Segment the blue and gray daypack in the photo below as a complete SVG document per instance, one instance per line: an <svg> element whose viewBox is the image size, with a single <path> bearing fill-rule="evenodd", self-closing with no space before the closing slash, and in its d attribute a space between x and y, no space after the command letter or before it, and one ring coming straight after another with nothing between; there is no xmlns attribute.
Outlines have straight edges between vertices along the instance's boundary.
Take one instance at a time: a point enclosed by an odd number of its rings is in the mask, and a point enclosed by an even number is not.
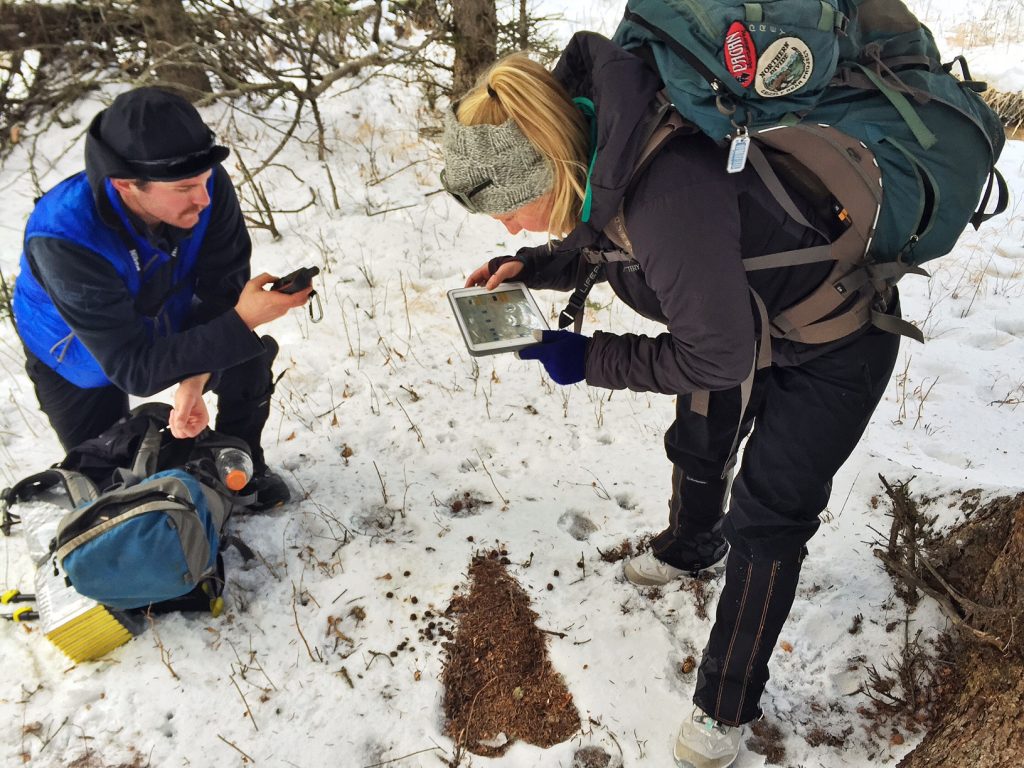
<svg viewBox="0 0 1024 768"><path fill-rule="evenodd" d="M999 119L977 94L986 86L972 80L963 57L943 65L931 34L899 0L630 0L613 40L653 62L663 80L668 100L686 121L730 148L727 171L739 171L749 162L790 216L808 227L786 190L795 190L816 205L833 227L823 234L830 245L744 260L748 271L821 261L835 261L832 273L812 295L761 324L774 336L811 344L836 340L870 323L924 341L918 328L880 312L892 285L907 272L926 274L918 265L948 253L967 224L978 225L1007 208L1008 188L994 166L1006 139ZM964 79L950 73L958 60ZM998 195L992 211L987 210L994 189Z"/></svg>
<svg viewBox="0 0 1024 768"><path fill-rule="evenodd" d="M252 499L230 492L220 480L213 460L218 450L229 447L249 451L244 441L208 430L193 440L174 440L166 426L170 407L164 404L144 404L99 436L76 447L55 467L24 479L3 493L5 507L55 489L62 490L71 509L60 521L51 549L53 558L77 593L115 609L154 607L157 611L203 609L220 614L224 582L223 547L229 543L237 545L244 556L253 556L246 546L224 532L225 523L234 511L244 508ZM5 524L9 529L12 515L5 509Z"/></svg>

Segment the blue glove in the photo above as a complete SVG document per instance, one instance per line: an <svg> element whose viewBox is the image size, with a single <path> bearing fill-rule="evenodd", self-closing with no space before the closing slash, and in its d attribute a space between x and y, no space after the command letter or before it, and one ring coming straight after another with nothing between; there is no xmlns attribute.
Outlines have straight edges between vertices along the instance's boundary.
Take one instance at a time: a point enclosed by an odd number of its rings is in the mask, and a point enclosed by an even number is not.
<svg viewBox="0 0 1024 768"><path fill-rule="evenodd" d="M583 380L585 376L585 365L586 353L590 337L564 330L551 331L546 330L541 332L534 332L540 343L521 349L517 354L520 359L539 360L544 366L549 376L559 385L569 385Z"/></svg>

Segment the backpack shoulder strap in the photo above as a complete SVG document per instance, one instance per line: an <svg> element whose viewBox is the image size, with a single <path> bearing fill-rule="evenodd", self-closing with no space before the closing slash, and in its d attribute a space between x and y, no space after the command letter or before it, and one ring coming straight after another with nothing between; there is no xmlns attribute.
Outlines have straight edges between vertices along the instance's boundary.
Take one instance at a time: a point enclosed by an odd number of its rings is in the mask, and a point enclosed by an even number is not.
<svg viewBox="0 0 1024 768"><path fill-rule="evenodd" d="M835 265L820 286L803 299L770 318L770 329L772 337L813 344L836 340L852 333L872 321L872 308L876 294L885 292L887 282L879 275L873 275L865 260L880 210L882 194L881 173L870 150L861 142L829 126L797 124L779 126L755 132L750 152L751 165L774 198L792 220L819 233L828 244L744 259L744 267L749 271L832 261ZM801 176L821 180L833 202L832 207L839 234L832 236L809 223L797 207L766 157L764 147L781 158L780 165Z"/></svg>
<svg viewBox="0 0 1024 768"><path fill-rule="evenodd" d="M81 473L55 467L27 477L0 492L0 531L6 536L10 535L11 527L20 521L20 517L10 512L10 507L15 503L33 500L50 489L59 486L65 491L72 509L94 500L100 495L94 483Z"/></svg>
<svg viewBox="0 0 1024 768"><path fill-rule="evenodd" d="M616 214L604 228L603 233L624 253L632 259L633 248L625 227L624 207L630 192L656 155L676 136L683 132L689 133L695 130L669 101L664 92L658 92L659 105L652 121L653 127L639 154Z"/></svg>
<svg viewBox="0 0 1024 768"><path fill-rule="evenodd" d="M572 324L576 333L581 332L583 315L582 311L587 295L600 275L605 262L633 260L633 248L625 227L624 208L625 202L636 181L646 169L656 154L675 136L696 131L695 127L683 118L670 102L663 91L658 93L658 99L650 125L649 134L639 154L617 212L603 229L603 234L617 247L617 251L604 253L591 249L583 249L577 275L576 287L566 306L559 315L559 328L565 328Z"/></svg>
<svg viewBox="0 0 1024 768"><path fill-rule="evenodd" d="M161 433L164 428L156 419L151 420L134 456L130 470L131 476L137 480L147 477L157 471L158 460L163 437Z"/></svg>

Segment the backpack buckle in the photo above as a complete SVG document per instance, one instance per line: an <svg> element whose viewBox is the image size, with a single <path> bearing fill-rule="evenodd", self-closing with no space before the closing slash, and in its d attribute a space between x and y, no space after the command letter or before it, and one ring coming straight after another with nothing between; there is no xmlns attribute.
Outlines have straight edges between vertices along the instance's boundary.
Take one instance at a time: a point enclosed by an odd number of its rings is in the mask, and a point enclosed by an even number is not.
<svg viewBox="0 0 1024 768"><path fill-rule="evenodd" d="M20 517L10 512L10 502L9 498L12 489L6 488L0 496L0 531L5 536L10 536L12 526L20 522Z"/></svg>

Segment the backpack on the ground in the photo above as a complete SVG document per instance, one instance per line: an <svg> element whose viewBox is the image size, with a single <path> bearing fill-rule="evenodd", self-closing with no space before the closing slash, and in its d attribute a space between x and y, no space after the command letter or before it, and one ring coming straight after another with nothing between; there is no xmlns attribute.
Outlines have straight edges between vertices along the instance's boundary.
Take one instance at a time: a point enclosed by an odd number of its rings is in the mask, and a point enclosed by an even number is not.
<svg viewBox="0 0 1024 768"><path fill-rule="evenodd" d="M975 226L1006 209L1009 191L994 165L1006 140L1000 120L978 95L986 86L972 80L963 57L943 65L931 34L899 0L772 0L760 3L731 0L630 0L613 40L655 64L670 101L686 121L730 148L727 171L736 172L750 163L788 214L802 225L812 227L798 211L787 190L793 190L816 206L820 232L829 245L744 260L747 271L834 260L833 272L813 294L774 317L762 316L762 324L773 337L817 344L839 339L869 323L924 341L919 328L884 313L892 285L907 272L926 274L918 265L948 253L968 223ZM959 61L963 80L950 74ZM993 191L998 191L993 211L987 211ZM624 235L625 221L616 221Z"/></svg>
<svg viewBox="0 0 1024 768"><path fill-rule="evenodd" d="M151 608L157 611L206 609L219 615L224 584L223 547L229 543L237 545L245 558L252 553L223 529L230 515L252 501L231 491L220 480L215 459L221 449L250 450L240 439L207 430L195 439L181 440L171 437L167 424L170 407L163 404L144 404L100 435L77 446L58 465L23 480L3 492L5 534L17 520L10 511L10 505L56 491L64 493L70 511L59 521L50 554L77 593L115 609Z"/></svg>

